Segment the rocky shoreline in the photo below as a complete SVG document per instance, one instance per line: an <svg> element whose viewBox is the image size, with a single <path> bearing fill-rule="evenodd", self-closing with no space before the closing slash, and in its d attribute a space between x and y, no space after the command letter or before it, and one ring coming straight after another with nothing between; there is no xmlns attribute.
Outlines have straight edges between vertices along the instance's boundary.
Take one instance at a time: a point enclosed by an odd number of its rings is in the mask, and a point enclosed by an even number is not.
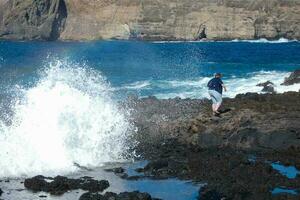
<svg viewBox="0 0 300 200"><path fill-rule="evenodd" d="M126 180L131 181L146 179L160 180L158 179L178 178L184 180L191 180L206 185L199 189L199 199L231 199L235 200L242 199L299 199L298 195L286 193L273 195L272 191L276 188L284 188L299 192L300 188L300 173L291 178L281 173L272 166L273 163L279 163L283 166L295 166L296 169L300 170L300 92L289 92L282 94L249 94L239 95L233 99L224 99L224 113L219 117L212 116L210 112L210 104L209 100L177 99L160 100L153 97L141 99L130 99L128 106L134 109L134 121L139 130L135 138L139 142L135 150L140 155L139 159L150 161L145 166L134 169L141 175L135 176L129 176L124 168L115 168L107 170ZM108 192L104 194L98 193L110 186L106 180L100 181L94 180L90 177L83 177L79 179L70 179L63 177L48 178L40 176L29 179L25 179L25 188L35 191L44 191L54 195L61 194L67 191L80 188L87 191L80 198L81 200L132 199L149 200L154 199L149 194L137 192L127 192L118 194Z"/></svg>
<svg viewBox="0 0 300 200"><path fill-rule="evenodd" d="M294 166L300 170L300 92L289 92L282 94L250 94L238 95L233 99L225 99L223 113L220 118L211 115L209 100L176 99L160 100L154 97L132 100L131 104L136 110L135 122L140 131L137 136L139 141L138 149L143 158L152 161L142 169L138 169L148 177L152 177L156 179L174 177L209 183L199 191L203 199L298 199L299 196L285 194L273 196L271 190L278 187L300 190L300 175L290 180L271 167L270 163L278 162L287 166ZM251 161L251 156L256 159Z"/></svg>
<svg viewBox="0 0 300 200"><path fill-rule="evenodd" d="M215 200L228 199L236 200L269 199L299 199L300 185L300 92L288 92L281 94L271 93L262 94L252 93L240 94L233 98L225 98L220 117L213 116L211 112L211 102L207 99L158 99L154 97L143 98L129 97L124 106L131 111L131 119L138 130L131 140L137 142L133 151L140 156L136 159L149 161L146 165L135 169L139 175L131 175L121 167L106 170L125 180L132 181L147 179L158 180L162 179L177 178L181 180L190 180L205 185L199 188L199 199L204 200L211 199ZM132 192L113 193L109 192L102 193L110 184L105 180L98 181L90 177L83 177L79 179L74 179L58 176L54 178L50 177L38 176L25 180L24 186L31 191L42 191L55 195L59 195L71 190L81 189L86 192L80 196L80 200L149 200L154 199L148 193ZM275 165L279 165L283 168L291 167L297 171L291 177L277 169ZM286 80L285 84L292 84L298 82L299 73L298 69ZM285 193L273 194L277 188L293 191L295 193ZM0 196L2 192L0 188Z"/></svg>

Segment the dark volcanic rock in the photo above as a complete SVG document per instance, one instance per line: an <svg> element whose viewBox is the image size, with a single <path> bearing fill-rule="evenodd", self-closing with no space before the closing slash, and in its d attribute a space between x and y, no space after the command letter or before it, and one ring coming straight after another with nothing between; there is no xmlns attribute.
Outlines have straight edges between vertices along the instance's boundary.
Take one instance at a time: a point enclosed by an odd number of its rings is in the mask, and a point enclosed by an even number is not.
<svg viewBox="0 0 300 200"><path fill-rule="evenodd" d="M201 200L222 200L222 198L227 199L224 196L215 190L210 190L210 189L206 187L201 187L199 191L199 195L198 199Z"/></svg>
<svg viewBox="0 0 300 200"><path fill-rule="evenodd" d="M0 24L0 37L8 39L29 40L35 39L36 40L42 39L43 40L55 40L59 38L61 32L62 32L67 15L67 11L66 6L64 0L38 0L40 1L32 0L15 0L13 1L8 1L4 6L3 12L1 16L3 18Z"/></svg>
<svg viewBox="0 0 300 200"><path fill-rule="evenodd" d="M274 86L269 85L264 87L263 86L262 92L275 93L275 91Z"/></svg>
<svg viewBox="0 0 300 200"><path fill-rule="evenodd" d="M250 93L238 95L233 99L224 98L224 110L230 107L230 111L222 113L220 118L211 116L211 102L207 100L187 99L178 99L159 100L153 97L133 100L129 106L133 108L134 122L139 129L135 139L139 142L135 151L150 162L143 168L136 169L147 177L158 179L164 179L170 177L177 177L183 179L191 179L203 183L207 183L207 189L200 191L205 199L217 199L221 196L232 200L273 199L271 192L275 187L300 188L300 178L289 179L272 168L266 161L282 163L286 165L300 166L300 92L288 92L283 94L262 94ZM249 160L249 156L255 156L255 162ZM296 199L300 196L293 197L289 195L289 199Z"/></svg>
<svg viewBox="0 0 300 200"><path fill-rule="evenodd" d="M3 192L0 187L0 197L3 193Z"/></svg>
<svg viewBox="0 0 300 200"><path fill-rule="evenodd" d="M269 85L273 85L275 84L270 81L265 81L267 82L260 83L255 86L264 87Z"/></svg>
<svg viewBox="0 0 300 200"><path fill-rule="evenodd" d="M27 189L29 189L33 191L41 191L48 192L51 194L56 195L60 195L70 190L74 190L79 189L86 190L92 192L101 192L107 188L109 187L109 185L108 181L104 180L98 181L88 177L84 177L79 179L70 179L66 177L60 176L58 176L54 178L49 178L42 176L35 176L37 177L30 178L25 180L24 185Z"/></svg>
<svg viewBox="0 0 300 200"><path fill-rule="evenodd" d="M300 93L296 92L289 92L282 94L262 94L250 93L238 95L233 99L224 98L223 107L230 108L229 112L221 114L221 118L217 118L211 115L211 102L207 100L187 99L176 99L160 100L153 98L146 98L137 100L129 106L133 108L134 123L139 128L135 139L140 142L139 146L145 146L153 148L147 144L160 144L169 139L175 139L188 145L196 145L202 148L230 146L234 148L253 149L287 149L292 146L296 147L300 147L299 133L300 127L299 119L300 115Z"/></svg>
<svg viewBox="0 0 300 200"><path fill-rule="evenodd" d="M89 192L82 195L79 200L159 200L155 198L153 198L147 193L141 193L137 191L133 191L135 192L125 192L118 194L110 192L108 192L103 195L96 193L91 193Z"/></svg>
<svg viewBox="0 0 300 200"><path fill-rule="evenodd" d="M284 83L280 84L283 85L292 85L298 83L300 83L300 69L297 69L299 70L295 70L294 73L293 71L289 77L285 78Z"/></svg>
<svg viewBox="0 0 300 200"><path fill-rule="evenodd" d="M121 167L117 167L119 168L106 169L105 171L112 172L116 174L121 174L125 172L125 169Z"/></svg>
<svg viewBox="0 0 300 200"><path fill-rule="evenodd" d="M204 183L209 183L206 187L202 188L200 192L204 199L222 199L219 197L228 197L225 199L243 199L247 200L258 199L271 199L272 196L270 191L274 188L280 186L285 186L289 188L300 188L300 181L297 179L288 179L272 168L270 164L265 162L267 158L271 161L279 160L283 162L287 159L293 159L292 164L300 164L300 150L278 151L278 154L274 154L273 151L267 151L251 152L228 148L217 148L203 149L196 146L182 149L174 149L174 146L169 143L163 148L158 148L149 155L146 155L146 158L162 157L164 153L168 158L168 163L177 162L181 161L181 166L169 164L167 165L157 165L158 161L154 161L153 167L146 167L142 170L147 176L150 175L157 179L163 179L169 177L178 177L184 179L190 179ZM255 162L249 161L249 154L257 155ZM186 153L176 153L180 150ZM178 142L176 146L181 146ZM172 172L170 173L162 173L164 172Z"/></svg>
<svg viewBox="0 0 300 200"><path fill-rule="evenodd" d="M274 93L275 92L274 85L272 82L268 81L267 81L263 83L259 83L257 86L263 87L262 92Z"/></svg>

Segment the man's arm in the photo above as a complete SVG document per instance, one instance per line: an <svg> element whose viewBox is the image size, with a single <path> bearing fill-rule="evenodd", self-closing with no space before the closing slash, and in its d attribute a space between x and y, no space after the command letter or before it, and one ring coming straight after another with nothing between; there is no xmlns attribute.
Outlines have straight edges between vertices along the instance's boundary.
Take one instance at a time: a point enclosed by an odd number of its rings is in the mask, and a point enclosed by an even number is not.
<svg viewBox="0 0 300 200"><path fill-rule="evenodd" d="M223 87L225 92L227 92L227 89L225 85L223 83L222 86Z"/></svg>

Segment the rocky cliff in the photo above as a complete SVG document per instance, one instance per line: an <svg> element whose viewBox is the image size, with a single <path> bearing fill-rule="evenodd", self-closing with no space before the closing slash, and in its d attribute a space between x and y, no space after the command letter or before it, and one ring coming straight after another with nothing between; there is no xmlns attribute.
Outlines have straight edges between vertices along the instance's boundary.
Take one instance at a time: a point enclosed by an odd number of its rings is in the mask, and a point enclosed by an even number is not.
<svg viewBox="0 0 300 200"><path fill-rule="evenodd" d="M55 40L59 38L60 34L64 27L65 20L67 16L67 12L64 0L11 0L7 1L5 0L0 4L1 8L0 21L0 37L10 39L14 39L29 40L34 39L51 40Z"/></svg>
<svg viewBox="0 0 300 200"><path fill-rule="evenodd" d="M0 0L0 37L10 39L44 39L51 40L55 39L72 40L115 39L173 40L198 40L204 38L214 40L249 39L264 38L275 39L283 37L291 39L300 39L300 0L124 0L120 1L116 0L11 0Z"/></svg>

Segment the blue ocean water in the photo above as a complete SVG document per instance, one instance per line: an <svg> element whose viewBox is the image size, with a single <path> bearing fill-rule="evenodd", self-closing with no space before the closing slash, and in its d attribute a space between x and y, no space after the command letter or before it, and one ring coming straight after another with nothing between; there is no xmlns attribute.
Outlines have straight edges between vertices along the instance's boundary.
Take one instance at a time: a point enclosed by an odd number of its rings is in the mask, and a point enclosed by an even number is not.
<svg viewBox="0 0 300 200"><path fill-rule="evenodd" d="M110 84L117 96L122 97L132 93L141 96L156 96L160 98L181 97L199 98L206 97L206 83L215 72L220 72L224 74L224 79L229 88L229 92L225 96L234 97L237 93L252 92L258 92L262 89L255 85L263 81L271 80L276 84L278 92L292 90L296 91L300 89L299 85L288 87L279 86L287 73L300 68L300 42L294 42L271 43L265 42L183 42L173 43L167 42L153 43L149 42L117 41L77 42L13 42L1 41L0 46L0 71L1 85L8 85L17 83L30 86L38 79L37 70L48 66L50 62L57 60L83 65L100 71Z"/></svg>
<svg viewBox="0 0 300 200"><path fill-rule="evenodd" d="M124 41L68 42L18 42L0 41L0 144L1 148L0 177L15 177L30 176L40 174L47 175L68 174L78 170L73 163L94 168L108 162L112 163L125 161L121 156L128 145L125 140L134 128L128 121L126 111L120 110L114 100L121 100L130 94L135 94L141 97L148 96L156 96L160 98L172 98L178 96L184 98L202 98L207 97L206 84L215 72L220 72L224 74L223 80L228 87L228 92L224 96L233 97L238 93L253 92L260 92L262 88L255 85L268 80L274 82L276 92L295 91L300 90L300 84L285 86L280 85L292 70L300 69L300 43L296 41L285 41L270 42L263 40L255 42L244 41L224 42L146 42ZM156 182L149 180L127 183L122 188L133 189L137 188L168 199L183 198L167 191L176 191L180 188L185 188L186 193L180 194L187 199L196 199L198 186L172 179Z"/></svg>

